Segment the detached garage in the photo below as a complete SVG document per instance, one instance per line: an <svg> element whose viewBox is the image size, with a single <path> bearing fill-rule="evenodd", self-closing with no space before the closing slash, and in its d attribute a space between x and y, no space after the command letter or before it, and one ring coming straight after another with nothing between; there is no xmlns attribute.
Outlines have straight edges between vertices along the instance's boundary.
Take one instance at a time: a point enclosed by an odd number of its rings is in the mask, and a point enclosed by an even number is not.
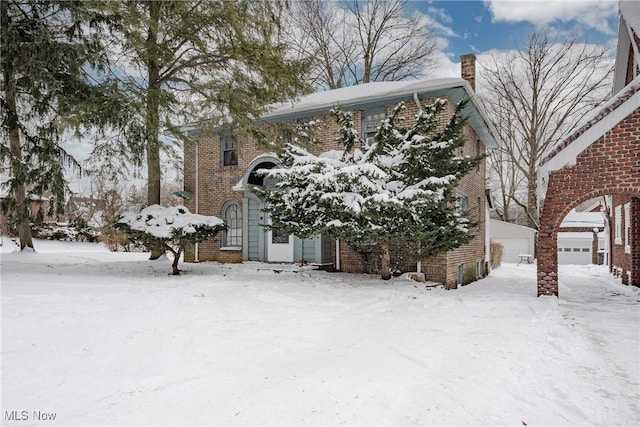
<svg viewBox="0 0 640 427"><path fill-rule="evenodd" d="M520 254L529 254L535 257L535 244L537 231L534 229L493 219L490 219L490 239L503 245L504 251L502 260L505 262L511 262L516 263L520 262Z"/></svg>
<svg viewBox="0 0 640 427"><path fill-rule="evenodd" d="M579 232L558 232L558 264L567 264L586 265L592 263L592 256L593 236L591 233Z"/></svg>

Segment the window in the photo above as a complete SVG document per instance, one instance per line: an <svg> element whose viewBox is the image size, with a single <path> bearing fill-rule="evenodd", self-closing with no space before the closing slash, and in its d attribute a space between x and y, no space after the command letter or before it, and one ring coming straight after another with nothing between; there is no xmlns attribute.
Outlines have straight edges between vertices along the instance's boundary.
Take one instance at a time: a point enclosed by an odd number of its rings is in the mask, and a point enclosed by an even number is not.
<svg viewBox="0 0 640 427"><path fill-rule="evenodd" d="M457 284L458 286L462 286L464 281L464 268L463 264L458 264L457 269Z"/></svg>
<svg viewBox="0 0 640 427"><path fill-rule="evenodd" d="M240 207L238 203L234 201L230 201L223 206L222 213L222 218L227 228L222 237L222 247L242 247L242 215Z"/></svg>
<svg viewBox="0 0 640 427"><path fill-rule="evenodd" d="M580 248L572 248L573 250L573 252L580 252Z"/></svg>
<svg viewBox="0 0 640 427"><path fill-rule="evenodd" d="M614 243L617 244L622 244L622 205L621 207L620 205L615 207L615 214L614 212L615 219L615 239Z"/></svg>
<svg viewBox="0 0 640 427"><path fill-rule="evenodd" d="M236 138L229 133L223 133L221 137L222 154L223 166L233 166L238 165L238 159L236 149Z"/></svg>
<svg viewBox="0 0 640 427"><path fill-rule="evenodd" d="M625 223L624 229L625 253L631 253L631 206L629 202L624 205L624 225Z"/></svg>
<svg viewBox="0 0 640 427"><path fill-rule="evenodd" d="M373 109L363 111L362 136L368 141L375 136L376 133L381 121L386 119L386 109L383 107L379 108Z"/></svg>
<svg viewBox="0 0 640 427"><path fill-rule="evenodd" d="M463 215L467 213L468 211L468 197L464 194L460 192L456 192L456 207L458 214Z"/></svg>
<svg viewBox="0 0 640 427"><path fill-rule="evenodd" d="M564 248L564 252L571 252L571 248Z"/></svg>
<svg viewBox="0 0 640 427"><path fill-rule="evenodd" d="M590 252L590 249L588 248L582 248L582 252Z"/></svg>
<svg viewBox="0 0 640 427"><path fill-rule="evenodd" d="M279 131L279 139L282 145L283 144L288 144L292 143L292 133L290 129L286 128L281 128Z"/></svg>
<svg viewBox="0 0 640 427"><path fill-rule="evenodd" d="M476 278L478 278L479 279L483 277L483 262L482 260L478 260L476 263Z"/></svg>
<svg viewBox="0 0 640 427"><path fill-rule="evenodd" d="M275 244L288 244L289 242L289 235L285 232L283 230L277 229L273 228L275 229L272 229L272 243Z"/></svg>

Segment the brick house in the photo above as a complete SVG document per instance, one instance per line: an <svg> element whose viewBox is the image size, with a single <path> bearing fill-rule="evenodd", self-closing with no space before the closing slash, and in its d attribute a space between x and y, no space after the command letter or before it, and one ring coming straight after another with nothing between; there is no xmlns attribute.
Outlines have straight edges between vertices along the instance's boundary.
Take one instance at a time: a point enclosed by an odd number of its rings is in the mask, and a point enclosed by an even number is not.
<svg viewBox="0 0 640 427"><path fill-rule="evenodd" d="M345 272L375 272L378 264L375 248L356 250L342 242L320 236L304 240L262 227L269 220L262 210L264 203L248 190L249 186L270 186L274 184L256 173L258 169L268 169L280 165L276 154L264 152L251 138L241 138L223 131L208 133L193 128L192 133L198 142L184 147L184 190L193 196L185 204L192 212L217 216L225 220L228 230L217 239L188 248L185 253L185 262L202 261L235 262L252 261L275 262L307 262L326 265ZM464 113L470 118L464 132L467 142L462 152L470 155L483 154L486 148L496 147L496 141L483 108L474 97L475 55L463 55L462 78L448 78L395 82L377 82L312 94L300 98L296 103L276 106L260 119L263 129L276 138L287 126L312 120L319 124L317 153L342 149L335 140L338 133L338 126L327 112L337 105L352 113L358 130L365 136L375 131L380 122L398 102L404 101L407 107L405 118L413 117L419 108L417 102L423 104L438 97L450 99L449 115L453 114L454 104L461 99L472 99ZM485 168L483 164L463 179L457 189L459 200L479 223L474 240L464 247L442 254L435 258L422 261L422 270L430 280L442 282L451 287L471 282L484 275L488 252L485 234L486 207L485 188ZM397 248L394 266L403 271L415 271L417 264L403 261L401 248Z"/></svg>
<svg viewBox="0 0 640 427"><path fill-rule="evenodd" d="M621 276L623 283L640 287L640 36L640 2L623 1L619 3L620 21L612 98L599 109L578 129L542 160L538 176L538 187L541 191L540 198L542 204L538 242L538 295L558 295L557 257L557 235L564 217L577 205L595 197L606 196L610 208L608 225L611 237L610 252L610 270Z"/></svg>
<svg viewBox="0 0 640 427"><path fill-rule="evenodd" d="M38 196L32 194L28 194L29 203L28 206L30 218L34 220L40 216L46 222L52 221L54 219L47 215L49 208L49 198ZM8 215L0 208L0 235L5 236L12 236L12 231L8 223L9 219ZM8 197L3 194L0 194L0 204Z"/></svg>

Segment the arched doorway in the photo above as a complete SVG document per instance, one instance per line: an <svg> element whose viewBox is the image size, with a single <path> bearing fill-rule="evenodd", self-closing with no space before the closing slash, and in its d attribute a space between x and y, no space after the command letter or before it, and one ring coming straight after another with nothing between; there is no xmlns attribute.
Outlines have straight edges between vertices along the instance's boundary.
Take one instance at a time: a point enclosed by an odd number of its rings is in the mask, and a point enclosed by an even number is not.
<svg viewBox="0 0 640 427"><path fill-rule="evenodd" d="M627 196L637 204L640 199L640 188L636 186L606 185L605 174L599 174L597 182L592 183L594 187L604 187L586 192L588 177L581 179L577 173L570 173L564 169L550 174L549 185L540 220L540 227L538 235L538 295L558 295L558 257L557 238L561 222L571 210L583 202L596 197L608 195L617 196ZM637 257L632 260L631 270L632 274L632 285L640 286L640 261ZM631 229L635 231L635 236L639 235L640 222L637 214L632 221ZM575 166L569 169L578 168Z"/></svg>
<svg viewBox="0 0 640 427"><path fill-rule="evenodd" d="M257 172L262 169L271 169L280 165L276 157L269 155L264 155L253 160L246 171L242 183L244 189L243 208L243 260L248 261L277 262L283 262L287 263L302 260L323 265L331 262L331 244L330 239L320 236L302 239L279 230L273 230L266 227L270 220L268 214L264 211L265 203L249 189L256 186L267 188L273 188L276 182Z"/></svg>
<svg viewBox="0 0 640 427"><path fill-rule="evenodd" d="M280 230L264 227L270 223L268 215L264 210L264 202L250 191L245 191L244 204L245 214L246 244L244 244L243 259L251 261L280 262L294 262L294 237ZM262 170L271 169L279 165L278 160L271 156L263 156L254 160L249 166L243 180L243 186L248 189L254 187L273 188L276 183L258 172Z"/></svg>

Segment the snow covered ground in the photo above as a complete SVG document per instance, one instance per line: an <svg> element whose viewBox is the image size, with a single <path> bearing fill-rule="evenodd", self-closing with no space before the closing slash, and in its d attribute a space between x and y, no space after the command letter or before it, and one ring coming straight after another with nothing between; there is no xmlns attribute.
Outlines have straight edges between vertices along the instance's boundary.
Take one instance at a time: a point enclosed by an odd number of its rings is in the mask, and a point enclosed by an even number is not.
<svg viewBox="0 0 640 427"><path fill-rule="evenodd" d="M428 288L400 280L385 282L371 276L321 272L290 265L251 263L240 265L180 264L186 274L169 277L170 261L146 261L147 254L109 253L101 245L36 241L38 253L8 253L9 245L5 238L1 257L2 319L2 425L476 425L640 425L640 292L617 282L600 266L564 266L561 270L560 298L536 297L535 266L507 264L494 271L490 277L455 291Z"/></svg>

